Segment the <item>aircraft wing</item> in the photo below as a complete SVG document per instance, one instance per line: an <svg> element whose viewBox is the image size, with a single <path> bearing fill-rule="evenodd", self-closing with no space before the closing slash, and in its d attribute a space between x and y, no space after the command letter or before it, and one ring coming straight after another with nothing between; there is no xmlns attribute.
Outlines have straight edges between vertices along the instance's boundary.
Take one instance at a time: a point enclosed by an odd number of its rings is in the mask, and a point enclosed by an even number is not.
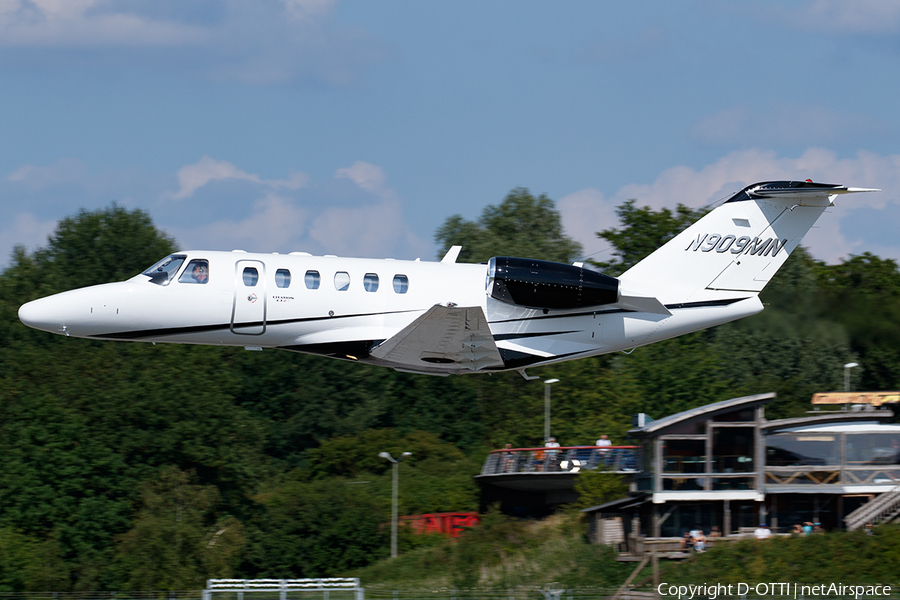
<svg viewBox="0 0 900 600"><path fill-rule="evenodd" d="M480 307L451 307L436 304L399 332L371 351L369 355L399 370L438 373L454 373L479 370L491 367L503 367L504 364L494 340L484 313Z"/></svg>

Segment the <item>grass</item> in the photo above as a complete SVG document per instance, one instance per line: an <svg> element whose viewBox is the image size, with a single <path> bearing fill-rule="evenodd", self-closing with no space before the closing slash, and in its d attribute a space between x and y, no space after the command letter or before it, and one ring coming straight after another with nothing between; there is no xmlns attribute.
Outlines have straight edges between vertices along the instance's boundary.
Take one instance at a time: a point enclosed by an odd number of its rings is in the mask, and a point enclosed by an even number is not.
<svg viewBox="0 0 900 600"><path fill-rule="evenodd" d="M559 589L619 587L635 567L635 563L619 563L612 548L588 543L579 513L567 511L540 521L515 519L495 512L487 514L480 524L455 540L438 537L406 539L406 544L417 543L418 547L410 548L397 558L382 561L353 573L367 590L519 590L554 587ZM663 561L662 580L672 584L687 583L793 582L896 585L900 580L900 525L881 525L870 537L861 532L836 532L800 538L779 537L764 541L750 539L716 546L706 553L678 563ZM638 580L649 576L649 566Z"/></svg>
<svg viewBox="0 0 900 600"><path fill-rule="evenodd" d="M587 587L613 587L621 584L633 567L615 561L615 552L610 548L589 543L578 513L566 512L538 521L517 519L493 511L484 517L480 524L455 540L445 539L433 540L396 558L382 561L353 573L367 589L511 589L552 585L564 588Z"/></svg>

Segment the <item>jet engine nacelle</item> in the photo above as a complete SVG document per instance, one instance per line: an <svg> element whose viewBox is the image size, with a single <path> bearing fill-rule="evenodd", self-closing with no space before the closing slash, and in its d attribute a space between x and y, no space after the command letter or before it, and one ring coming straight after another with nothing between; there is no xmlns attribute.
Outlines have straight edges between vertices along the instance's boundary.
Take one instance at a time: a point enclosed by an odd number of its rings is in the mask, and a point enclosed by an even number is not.
<svg viewBox="0 0 900 600"><path fill-rule="evenodd" d="M492 297L503 302L530 308L545 309L575 309L616 303L619 298L619 281L615 278L579 266L531 259L504 257L493 257L488 263L486 291Z"/></svg>

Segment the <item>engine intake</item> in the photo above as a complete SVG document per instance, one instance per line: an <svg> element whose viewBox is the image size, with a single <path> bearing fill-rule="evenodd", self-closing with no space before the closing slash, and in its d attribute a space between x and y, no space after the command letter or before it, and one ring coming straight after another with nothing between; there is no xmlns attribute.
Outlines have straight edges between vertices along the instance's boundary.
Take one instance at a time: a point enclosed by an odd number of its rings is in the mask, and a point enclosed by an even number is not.
<svg viewBox="0 0 900 600"><path fill-rule="evenodd" d="M486 291L492 297L503 302L530 308L545 309L573 309L617 303L619 294L619 281L615 278L578 266L539 260L508 257L493 257L488 263Z"/></svg>

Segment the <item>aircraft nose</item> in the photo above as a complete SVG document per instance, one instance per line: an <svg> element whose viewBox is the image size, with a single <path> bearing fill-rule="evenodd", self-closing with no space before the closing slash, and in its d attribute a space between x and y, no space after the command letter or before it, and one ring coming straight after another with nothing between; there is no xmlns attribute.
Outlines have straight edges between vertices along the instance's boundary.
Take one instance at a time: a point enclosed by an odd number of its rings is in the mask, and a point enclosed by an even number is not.
<svg viewBox="0 0 900 600"><path fill-rule="evenodd" d="M54 333L66 333L66 325L62 321L57 299L52 297L35 300L27 303L19 307L18 316L21 322L27 326L33 328Z"/></svg>

